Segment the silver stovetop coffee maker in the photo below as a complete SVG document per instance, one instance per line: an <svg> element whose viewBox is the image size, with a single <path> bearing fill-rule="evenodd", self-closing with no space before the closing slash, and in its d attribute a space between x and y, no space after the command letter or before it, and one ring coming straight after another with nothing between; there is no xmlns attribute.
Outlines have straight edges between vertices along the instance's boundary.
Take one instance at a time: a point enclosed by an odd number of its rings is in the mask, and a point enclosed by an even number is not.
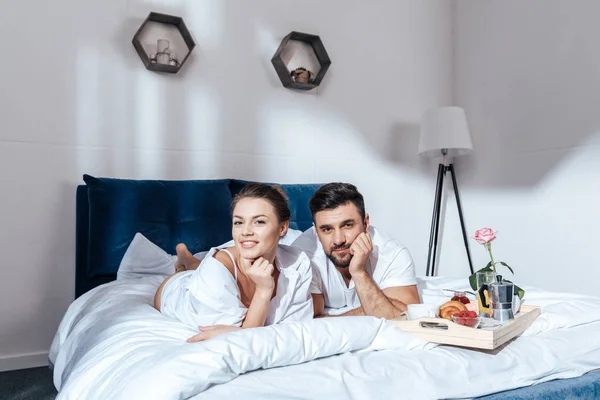
<svg viewBox="0 0 600 400"><path fill-rule="evenodd" d="M514 319L514 316L512 308L513 304L514 284L503 280L501 275L497 275L496 282L490 284L491 301L490 299L491 307L491 317L500 322L505 322Z"/></svg>

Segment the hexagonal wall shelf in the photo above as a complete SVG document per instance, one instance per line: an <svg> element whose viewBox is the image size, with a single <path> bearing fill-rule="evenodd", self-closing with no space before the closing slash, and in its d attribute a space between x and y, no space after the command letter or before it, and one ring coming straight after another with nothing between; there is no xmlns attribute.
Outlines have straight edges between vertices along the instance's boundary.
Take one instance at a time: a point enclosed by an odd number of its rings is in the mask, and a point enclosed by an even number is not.
<svg viewBox="0 0 600 400"><path fill-rule="evenodd" d="M132 42L140 58L147 69L155 72L177 73L184 64L195 47L195 43L182 18L169 15L151 12L142 24L134 36Z"/></svg>
<svg viewBox="0 0 600 400"><path fill-rule="evenodd" d="M320 85L331 63L331 61L319 36L300 32L293 31L284 37L273 57L271 61L284 87L302 90L310 90Z"/></svg>

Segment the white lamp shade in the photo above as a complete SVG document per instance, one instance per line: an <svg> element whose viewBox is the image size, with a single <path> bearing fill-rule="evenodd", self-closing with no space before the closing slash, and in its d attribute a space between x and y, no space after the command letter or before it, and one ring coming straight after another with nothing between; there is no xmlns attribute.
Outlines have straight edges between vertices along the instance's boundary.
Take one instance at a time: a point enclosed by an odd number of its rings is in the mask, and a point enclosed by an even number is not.
<svg viewBox="0 0 600 400"><path fill-rule="evenodd" d="M465 113L463 109L459 107L442 107L429 110L425 112L422 122L418 154L427 157L442 157L442 149L447 149L447 156L452 157L460 156L470 153L473 149L472 143Z"/></svg>

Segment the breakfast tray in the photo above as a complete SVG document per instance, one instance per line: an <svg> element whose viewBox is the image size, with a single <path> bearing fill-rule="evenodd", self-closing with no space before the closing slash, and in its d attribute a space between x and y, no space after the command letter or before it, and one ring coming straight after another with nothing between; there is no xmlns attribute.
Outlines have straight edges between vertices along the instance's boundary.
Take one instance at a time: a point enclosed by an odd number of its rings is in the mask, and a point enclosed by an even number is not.
<svg viewBox="0 0 600 400"><path fill-rule="evenodd" d="M514 319L500 326L494 328L476 329L470 327L459 325L449 320L438 318L421 318L416 320L394 319L390 321L402 330L416 335L427 341L437 343L479 349L493 350L523 333L541 313L540 307L534 306L522 305L519 310Z"/></svg>

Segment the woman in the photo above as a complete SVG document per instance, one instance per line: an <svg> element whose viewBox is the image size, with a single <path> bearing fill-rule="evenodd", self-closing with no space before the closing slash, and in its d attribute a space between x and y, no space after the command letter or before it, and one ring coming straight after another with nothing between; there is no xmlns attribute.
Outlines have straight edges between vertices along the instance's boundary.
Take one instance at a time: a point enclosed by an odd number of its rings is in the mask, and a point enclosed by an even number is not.
<svg viewBox="0 0 600 400"><path fill-rule="evenodd" d="M177 247L178 260L175 274L167 278L158 288L154 302L155 307L164 314L191 326L197 326L202 332L187 341L205 340L223 333L246 328L258 327L281 322L308 320L313 318L313 307L309 287L312 276L309 258L298 248L278 245L279 239L285 235L289 226L290 212L284 192L277 187L256 183L246 185L232 203L233 224L232 231L234 246L228 248L224 245L211 249L201 263L190 254L184 244Z"/></svg>

